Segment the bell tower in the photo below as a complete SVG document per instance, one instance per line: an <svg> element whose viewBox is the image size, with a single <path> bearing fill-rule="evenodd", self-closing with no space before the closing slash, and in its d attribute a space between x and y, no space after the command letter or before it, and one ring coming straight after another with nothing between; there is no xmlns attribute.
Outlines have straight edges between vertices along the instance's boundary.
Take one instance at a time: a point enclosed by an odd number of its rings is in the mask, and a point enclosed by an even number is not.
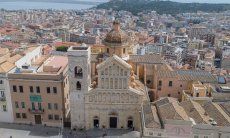
<svg viewBox="0 0 230 138"><path fill-rule="evenodd" d="M84 129L85 127L85 93L88 92L90 84L91 84L91 78L90 73L91 75L90 55L91 55L90 48L85 45L81 45L83 46L73 46L68 49L68 63L69 61L68 67L69 85L70 105L71 125L72 130L73 129Z"/></svg>

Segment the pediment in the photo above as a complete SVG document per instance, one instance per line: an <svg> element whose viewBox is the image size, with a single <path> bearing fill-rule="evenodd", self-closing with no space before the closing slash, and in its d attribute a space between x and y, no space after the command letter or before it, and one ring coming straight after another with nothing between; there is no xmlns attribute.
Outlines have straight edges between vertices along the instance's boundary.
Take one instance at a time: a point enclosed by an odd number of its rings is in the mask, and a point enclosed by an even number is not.
<svg viewBox="0 0 230 138"><path fill-rule="evenodd" d="M125 61L116 55L112 55L114 56L108 58L104 61L98 65L97 66L96 68L99 70L102 68L104 68L113 64L121 66L126 69L130 69L133 67L130 65Z"/></svg>

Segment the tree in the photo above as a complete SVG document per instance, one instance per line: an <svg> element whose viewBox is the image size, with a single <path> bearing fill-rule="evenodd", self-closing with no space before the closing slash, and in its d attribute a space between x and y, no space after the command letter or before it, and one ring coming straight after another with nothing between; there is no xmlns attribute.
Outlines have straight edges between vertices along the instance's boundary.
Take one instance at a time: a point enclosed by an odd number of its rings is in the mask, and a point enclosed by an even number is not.
<svg viewBox="0 0 230 138"><path fill-rule="evenodd" d="M56 51L67 52L68 48L69 47L63 46L59 46L61 47L57 47L56 50Z"/></svg>

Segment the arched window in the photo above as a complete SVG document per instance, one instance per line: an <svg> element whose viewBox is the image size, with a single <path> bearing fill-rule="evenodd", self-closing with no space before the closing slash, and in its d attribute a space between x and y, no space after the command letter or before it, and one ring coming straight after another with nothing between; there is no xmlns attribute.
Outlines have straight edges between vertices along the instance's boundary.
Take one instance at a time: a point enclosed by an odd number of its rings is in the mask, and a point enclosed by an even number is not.
<svg viewBox="0 0 230 138"><path fill-rule="evenodd" d="M78 66L76 66L75 69L75 77L78 78L82 78L83 76L82 68Z"/></svg>
<svg viewBox="0 0 230 138"><path fill-rule="evenodd" d="M76 86L77 90L81 90L81 84L78 80Z"/></svg>

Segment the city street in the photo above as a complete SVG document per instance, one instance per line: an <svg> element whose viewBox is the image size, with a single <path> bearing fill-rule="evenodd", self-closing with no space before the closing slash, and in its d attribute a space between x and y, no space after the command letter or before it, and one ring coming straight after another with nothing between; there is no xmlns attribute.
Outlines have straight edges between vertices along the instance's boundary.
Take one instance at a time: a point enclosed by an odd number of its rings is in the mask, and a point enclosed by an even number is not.
<svg viewBox="0 0 230 138"><path fill-rule="evenodd" d="M0 123L0 138L100 138L104 136L105 134L107 135L103 137L106 138L138 138L140 137L140 133L135 131L123 130L111 129L105 130L97 129L86 131L70 131L69 129L65 129L63 132L63 135L59 135L60 133L60 129L58 128L50 127L46 127L39 125L34 126L26 125L12 124L4 123Z"/></svg>

